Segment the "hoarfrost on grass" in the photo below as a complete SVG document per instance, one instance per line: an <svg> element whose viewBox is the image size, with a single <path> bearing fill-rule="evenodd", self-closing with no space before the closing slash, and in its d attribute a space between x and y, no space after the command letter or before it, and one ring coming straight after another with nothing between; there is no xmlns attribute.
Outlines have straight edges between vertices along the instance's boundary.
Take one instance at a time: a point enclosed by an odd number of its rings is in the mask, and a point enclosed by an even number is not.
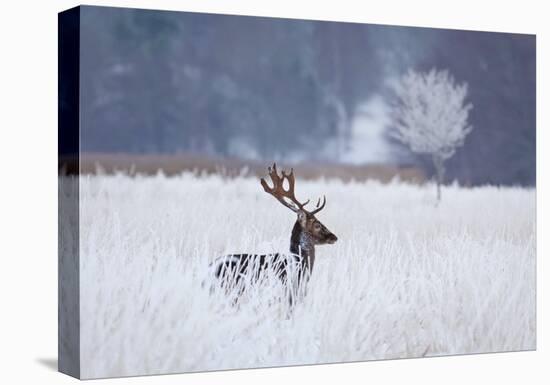
<svg viewBox="0 0 550 385"><path fill-rule="evenodd" d="M284 302L273 301L282 291L276 280L248 292L237 308L219 291L210 292L203 284L209 279L208 263L225 253L287 251L295 215L262 191L258 179L241 177L234 179L185 173L178 177L80 176L80 248L81 374L85 378L348 361L535 349L535 189L484 187L468 189L455 186L445 187L446 199L436 208L431 186L415 186L396 182L386 185L375 182L345 183L336 180L298 181L296 190L299 200L326 194L328 205L317 217L340 238L336 244L318 247L315 267L305 299L288 318Z"/></svg>

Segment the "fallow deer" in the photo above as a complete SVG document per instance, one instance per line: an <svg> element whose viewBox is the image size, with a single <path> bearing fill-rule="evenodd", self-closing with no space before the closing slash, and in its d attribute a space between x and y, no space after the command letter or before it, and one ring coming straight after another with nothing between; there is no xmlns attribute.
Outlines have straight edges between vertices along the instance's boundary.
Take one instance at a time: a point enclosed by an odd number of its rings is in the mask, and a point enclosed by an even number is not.
<svg viewBox="0 0 550 385"><path fill-rule="evenodd" d="M285 286L290 294L290 305L294 303L293 299L305 282L307 282L313 270L315 259L315 245L334 244L338 238L315 217L325 206L327 198L323 197L323 202L319 199L315 208L311 211L304 209L310 200L300 203L294 194L295 180L293 169L288 173L283 170L280 177L275 164L267 169L274 187L269 186L263 177L260 184L266 192L274 197L282 204L297 214L297 219L292 230L290 241L290 253L280 253L260 255L256 254L233 254L220 257L214 264L214 275L219 280L238 284L242 277L252 277L252 281L258 278L263 271L272 270ZM288 190L283 186L285 179L288 184ZM289 277L289 272L294 278L292 283Z"/></svg>

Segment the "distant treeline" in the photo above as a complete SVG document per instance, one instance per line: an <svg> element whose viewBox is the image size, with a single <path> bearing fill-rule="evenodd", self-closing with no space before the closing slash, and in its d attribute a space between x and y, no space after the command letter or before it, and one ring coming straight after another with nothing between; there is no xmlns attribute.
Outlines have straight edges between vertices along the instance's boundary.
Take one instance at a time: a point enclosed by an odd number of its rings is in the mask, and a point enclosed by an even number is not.
<svg viewBox="0 0 550 385"><path fill-rule="evenodd" d="M184 172L192 172L202 175L216 174L230 178L242 176L266 177L268 164L262 161L245 160L236 158L215 158L197 154L162 155L140 154L115 154L85 153L78 159L63 159L60 163L60 174L105 175L120 173L133 176L138 175L154 175L161 173L167 176L179 175ZM413 166L372 165L354 165L304 162L297 164L288 164L283 162L277 164L279 168L289 170L292 166L298 178L313 180L323 178L341 180L347 182L373 180L386 183L397 180L415 184L420 184L426 181L425 175L421 169Z"/></svg>
<svg viewBox="0 0 550 385"><path fill-rule="evenodd" d="M474 105L470 120L475 129L449 164L447 177L468 185L488 183L534 185L535 179L535 36L282 19L93 7L83 7L81 13L81 151L108 153L169 154L197 152L212 156L239 157L263 160L290 158L296 154L310 161L338 161L351 139L351 121L358 106L373 95L388 96L387 80L409 69L427 70L433 67L449 69L458 81L469 83L469 100ZM430 165L421 158L414 159L430 175Z"/></svg>

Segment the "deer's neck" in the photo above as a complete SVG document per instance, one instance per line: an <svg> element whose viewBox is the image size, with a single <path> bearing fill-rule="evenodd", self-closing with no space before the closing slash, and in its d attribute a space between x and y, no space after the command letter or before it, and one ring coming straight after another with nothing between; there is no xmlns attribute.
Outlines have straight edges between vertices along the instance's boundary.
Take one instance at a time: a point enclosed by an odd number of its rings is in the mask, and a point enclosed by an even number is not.
<svg viewBox="0 0 550 385"><path fill-rule="evenodd" d="M302 269L306 270L310 273L312 271L315 259L315 251L314 242L312 238L308 233L303 230L298 221L294 225L291 236L290 249L291 253L302 256L301 261Z"/></svg>

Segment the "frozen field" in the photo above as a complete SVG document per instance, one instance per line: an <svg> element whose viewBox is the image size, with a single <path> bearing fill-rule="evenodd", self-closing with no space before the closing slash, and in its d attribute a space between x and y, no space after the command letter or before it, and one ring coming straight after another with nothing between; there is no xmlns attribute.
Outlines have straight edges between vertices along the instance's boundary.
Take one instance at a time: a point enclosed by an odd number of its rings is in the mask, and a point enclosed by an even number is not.
<svg viewBox="0 0 550 385"><path fill-rule="evenodd" d="M219 291L212 294L200 285L207 278L208 262L225 253L287 251L295 214L264 192L256 178L223 179L219 176L199 177L187 173L179 177L81 176L80 247L81 373L84 378L239 368L535 349L535 189L485 187L472 189L444 187L442 204L435 208L435 188L431 185L421 187L397 183L385 185L374 182L346 184L338 181L303 182L297 175L296 194L299 199L314 198L326 193L327 207L317 216L339 239L336 244L318 247L315 267L305 300L287 317L286 304L273 301L281 291L280 284L264 285L248 292L237 309Z"/></svg>

